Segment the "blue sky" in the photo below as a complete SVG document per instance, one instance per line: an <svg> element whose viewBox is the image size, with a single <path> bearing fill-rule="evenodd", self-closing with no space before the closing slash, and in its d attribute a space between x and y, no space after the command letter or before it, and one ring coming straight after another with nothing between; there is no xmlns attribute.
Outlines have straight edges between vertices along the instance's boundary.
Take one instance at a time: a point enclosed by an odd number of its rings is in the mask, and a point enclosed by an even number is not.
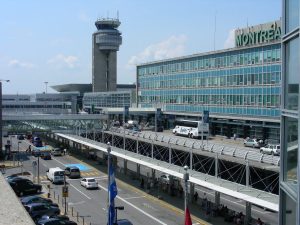
<svg viewBox="0 0 300 225"><path fill-rule="evenodd" d="M135 83L135 65L140 63L167 58L214 50L214 26L216 18L215 50L233 47L232 33L233 29L263 23L279 19L281 15L281 0L189 0L185 1L173 0L112 0L108 1L100 0L96 1L90 0L51 0L46 1L30 0L23 1L19 0L11 0L7 1L1 0L0 15L0 68L1 72L0 79L10 79L11 82L3 84L3 94L23 94L40 93L45 91L45 82L48 82L48 92L54 92L49 86L67 83L91 83L92 77L92 33L96 30L94 23L97 18L106 17L116 17L118 10L121 23L120 29L123 39L123 43L118 54L118 83Z"/></svg>

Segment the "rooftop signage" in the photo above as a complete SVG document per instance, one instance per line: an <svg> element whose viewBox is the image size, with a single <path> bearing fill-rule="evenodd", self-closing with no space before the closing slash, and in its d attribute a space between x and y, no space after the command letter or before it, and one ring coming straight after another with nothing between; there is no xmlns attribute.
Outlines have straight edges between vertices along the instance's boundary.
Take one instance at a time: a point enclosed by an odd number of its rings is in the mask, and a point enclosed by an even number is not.
<svg viewBox="0 0 300 225"><path fill-rule="evenodd" d="M255 26L249 27L242 29L237 29L235 32L235 41L236 47L239 47L248 46L266 43L278 40L280 40L281 36L281 21L277 21L269 23L268 23Z"/></svg>

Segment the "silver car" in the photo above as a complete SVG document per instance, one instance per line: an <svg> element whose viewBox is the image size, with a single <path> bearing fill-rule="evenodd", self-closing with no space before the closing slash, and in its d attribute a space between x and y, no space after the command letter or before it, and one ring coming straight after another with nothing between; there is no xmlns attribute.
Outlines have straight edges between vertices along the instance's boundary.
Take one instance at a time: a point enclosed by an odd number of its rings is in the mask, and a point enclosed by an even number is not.
<svg viewBox="0 0 300 225"><path fill-rule="evenodd" d="M244 146L248 147L259 148L260 148L263 142L261 140L253 139L246 139L244 142Z"/></svg>

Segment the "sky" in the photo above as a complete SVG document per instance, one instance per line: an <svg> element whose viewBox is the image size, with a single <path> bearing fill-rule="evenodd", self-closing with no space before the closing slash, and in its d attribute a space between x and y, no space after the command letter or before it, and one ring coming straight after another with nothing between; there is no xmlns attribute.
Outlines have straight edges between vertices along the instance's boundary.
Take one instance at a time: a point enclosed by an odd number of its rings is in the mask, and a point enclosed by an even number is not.
<svg viewBox="0 0 300 225"><path fill-rule="evenodd" d="M117 67L118 84L130 84L136 82L136 65L157 60L234 47L234 29L268 22L280 19L281 15L281 0L151 0L43 0L0 0L0 80L10 79L8 83L2 82L3 94L30 94L46 92L46 86L48 93L56 93L50 86L71 83L92 83L92 35L96 30L94 23L99 18L116 18L118 14L121 25L119 29L122 33L123 42L118 52Z"/></svg>

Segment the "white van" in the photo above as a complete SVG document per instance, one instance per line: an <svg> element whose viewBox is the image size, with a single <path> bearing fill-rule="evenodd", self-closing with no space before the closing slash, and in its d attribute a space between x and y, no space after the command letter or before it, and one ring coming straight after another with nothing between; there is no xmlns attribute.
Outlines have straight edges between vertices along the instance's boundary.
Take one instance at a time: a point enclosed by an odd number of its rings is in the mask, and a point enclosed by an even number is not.
<svg viewBox="0 0 300 225"><path fill-rule="evenodd" d="M56 167L54 168L49 168L46 172L47 178L53 183L63 183L64 181L64 170L60 169L62 168Z"/></svg>

